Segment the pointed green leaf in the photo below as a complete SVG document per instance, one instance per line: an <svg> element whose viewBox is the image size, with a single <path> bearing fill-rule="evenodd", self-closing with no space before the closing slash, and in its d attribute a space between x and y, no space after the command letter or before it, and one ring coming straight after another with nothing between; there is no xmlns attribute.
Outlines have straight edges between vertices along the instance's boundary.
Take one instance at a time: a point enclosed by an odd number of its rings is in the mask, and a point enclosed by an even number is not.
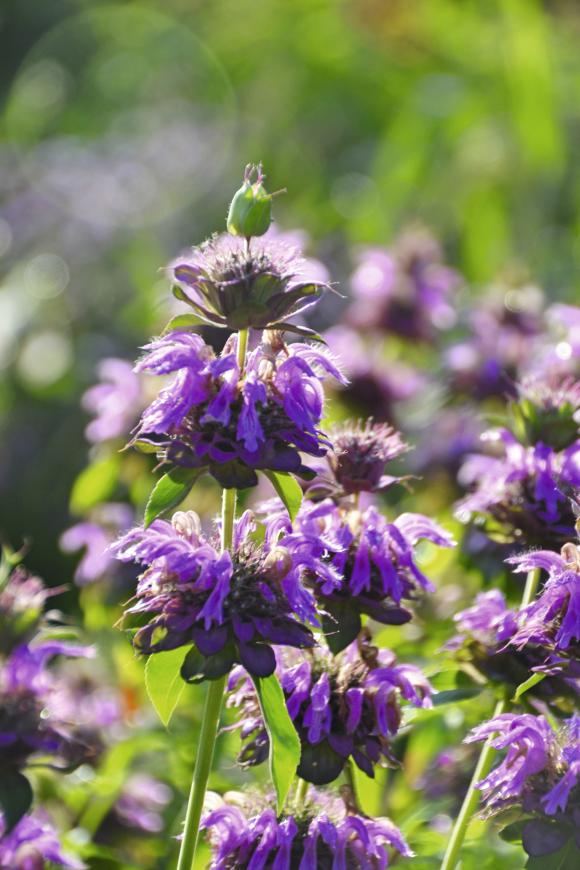
<svg viewBox="0 0 580 870"><path fill-rule="evenodd" d="M159 479L150 496L145 511L144 524L147 528L154 520L178 506L188 495L196 479L201 474L200 469L195 469L176 467Z"/></svg>
<svg viewBox="0 0 580 870"><path fill-rule="evenodd" d="M168 726L186 684L181 677L181 668L185 658L191 648L190 646L162 652L150 654L145 667L145 686L151 702L164 726Z"/></svg>
<svg viewBox="0 0 580 870"><path fill-rule="evenodd" d="M516 689L513 697L511 700L514 702L518 701L525 693L543 680L548 675L544 673L533 673L530 677L519 685Z"/></svg>
<svg viewBox="0 0 580 870"><path fill-rule="evenodd" d="M276 492L283 502L289 514L291 520L293 523L302 503L302 489L294 477L290 474L286 472L265 471L264 472L275 488Z"/></svg>
<svg viewBox="0 0 580 870"><path fill-rule="evenodd" d="M198 316L194 314L182 314L173 317L164 328L161 334L163 336L173 331L180 330L190 330L207 324Z"/></svg>
<svg viewBox="0 0 580 870"><path fill-rule="evenodd" d="M272 675L266 678L252 677L257 693L269 740L269 764L270 772L277 796L277 805L278 813L282 812L286 799L300 762L301 752L300 740L287 710L283 692L276 675Z"/></svg>
<svg viewBox="0 0 580 870"><path fill-rule="evenodd" d="M71 511L76 514L83 514L98 504L110 498L116 488L120 463L120 457L116 452L102 459L97 461L85 468L77 477L73 485L70 500Z"/></svg>
<svg viewBox="0 0 580 870"><path fill-rule="evenodd" d="M23 774L14 770L8 769L3 771L0 777L0 810L4 818L5 834L9 833L30 808L33 797L32 789L28 780Z"/></svg>

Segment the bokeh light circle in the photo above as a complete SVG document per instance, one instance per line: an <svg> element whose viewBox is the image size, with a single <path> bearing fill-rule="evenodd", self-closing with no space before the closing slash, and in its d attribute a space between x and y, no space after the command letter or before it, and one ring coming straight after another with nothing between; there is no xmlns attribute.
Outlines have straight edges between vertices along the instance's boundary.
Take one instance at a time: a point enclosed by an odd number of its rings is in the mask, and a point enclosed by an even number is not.
<svg viewBox="0 0 580 870"><path fill-rule="evenodd" d="M10 91L5 114L6 128L28 181L57 207L73 217L101 227L137 227L155 224L196 201L214 184L229 158L236 115L234 91L220 62L192 32L166 15L136 6L102 6L67 19L43 36L28 54Z"/></svg>

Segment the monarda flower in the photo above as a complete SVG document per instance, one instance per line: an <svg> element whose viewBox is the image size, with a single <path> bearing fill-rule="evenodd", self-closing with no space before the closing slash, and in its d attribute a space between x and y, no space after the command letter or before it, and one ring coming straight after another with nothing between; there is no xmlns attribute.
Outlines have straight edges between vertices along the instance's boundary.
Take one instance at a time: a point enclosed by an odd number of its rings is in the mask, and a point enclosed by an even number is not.
<svg viewBox="0 0 580 870"><path fill-rule="evenodd" d="M150 621L136 632L132 641L137 649L146 654L193 645L182 670L183 678L192 682L217 678L228 672L236 661L254 675L267 676L274 672L276 663L271 644L307 647L315 645L313 635L301 620L316 624L315 599L301 581L306 570L330 583L338 583L322 560L325 545L320 541L305 541L303 537L290 535L280 538L281 523L275 519L266 524L264 544L258 547L249 537L255 529L251 513L247 511L236 524L233 552L218 552L217 541L210 541L202 536L198 517L192 512L174 514L171 523L156 519L148 529L134 528L113 547L118 559L149 566L139 579L135 604L127 610L128 615L152 614Z"/></svg>
<svg viewBox="0 0 580 870"><path fill-rule="evenodd" d="M373 505L361 511L338 506L329 498L317 504L304 502L295 523L295 534L305 535L310 540L322 540L327 550L326 560L341 580L340 584L312 580L322 615L324 631L331 650L337 654L355 639L361 629L361 614L366 614L382 624L402 624L410 620L412 614L401 602L416 598L420 591L432 591L434 587L417 565L414 552L415 545L422 539L444 547L454 546L451 536L429 518L418 514L404 513L391 522Z"/></svg>
<svg viewBox="0 0 580 870"><path fill-rule="evenodd" d="M41 870L54 866L69 868L73 870L83 870L86 865L63 851L57 834L48 816L39 810L31 814L22 817L12 830L7 833L4 819L0 811L0 870Z"/></svg>
<svg viewBox="0 0 580 870"><path fill-rule="evenodd" d="M533 445L540 442L548 445L555 450L561 451L573 445L578 440L580 433L580 382L571 377L549 376L528 376L519 384L517 401L512 402L511 409L515 424L515 433L521 442Z"/></svg>
<svg viewBox="0 0 580 870"><path fill-rule="evenodd" d="M44 605L48 598L59 593L61 589L48 589L40 578L29 574L22 566L17 566L0 579L0 654L8 655L15 647L31 639L39 627L43 616Z"/></svg>
<svg viewBox="0 0 580 870"><path fill-rule="evenodd" d="M310 788L302 805L277 817L273 802L258 795L229 793L222 802L216 795L215 806L204 818L202 825L208 830L212 853L210 870L256 870L267 867L273 870L340 870L344 868L366 868L370 870L384 870L389 866L391 849L409 858L413 855L402 834L388 818L369 818L350 806L350 802L323 792Z"/></svg>
<svg viewBox="0 0 580 870"><path fill-rule="evenodd" d="M145 411L132 442L146 450L157 449L162 459L170 465L209 471L223 487L247 488L257 484L256 470L284 471L300 474L309 472L302 463L301 452L316 457L323 456L329 445L318 428L323 414L322 381L327 375L343 382L343 376L327 352L305 344L284 345L277 333L266 333L262 343L249 354L243 376L236 360L235 339L228 343L219 357L195 334L176 330L146 346L147 353L137 365L137 369L159 375L175 374L174 379Z"/></svg>
<svg viewBox="0 0 580 870"><path fill-rule="evenodd" d="M327 284L315 279L309 266L302 260L299 250L274 237L253 239L250 246L240 238L225 234L214 236L192 251L190 255L176 260L167 269L174 286L174 294L194 311L196 315L208 324L232 330L248 328L261 329L283 329L307 335L313 335L312 330L289 323L289 319L301 314L316 303L324 289L333 289Z"/></svg>
<svg viewBox="0 0 580 870"><path fill-rule="evenodd" d="M351 758L368 776L373 777L375 765L381 762L397 766L390 742L397 733L402 719L401 698L418 707L431 707L431 687L421 671L413 665L398 664L392 651L373 647L366 637L335 657L321 646L303 655L290 651L280 657L280 679L289 712L301 740L302 748L298 776L319 786L336 780ZM230 686L233 690L229 704L241 708L240 727L245 744L238 759L242 764L255 765L267 759L269 744L253 685L241 672L235 670L230 677Z"/></svg>
<svg viewBox="0 0 580 870"><path fill-rule="evenodd" d="M388 425L368 420L364 423L348 424L335 428L329 435L333 448L326 457L333 480L334 495L356 495L362 492L377 492L385 489L402 479L385 474L385 465L409 449L398 432Z"/></svg>
<svg viewBox="0 0 580 870"><path fill-rule="evenodd" d="M381 248L370 248L361 255L359 264L351 279L354 301L347 315L347 320L357 328L382 330L409 339L433 341L438 331L447 329L455 323L455 313L450 301L460 282L458 274L443 264L441 247L427 231L412 230L399 237L391 251Z"/></svg>
<svg viewBox="0 0 580 870"><path fill-rule="evenodd" d="M562 609L549 612L547 608L541 608L545 620L542 626L533 614L541 598L528 607L518 610L508 608L503 593L496 589L477 595L475 605L457 614L454 618L460 632L447 645L459 662L469 662L490 680L507 687L512 693L535 672L543 678L526 692L527 699L535 698L561 713L569 713L574 707L580 687L580 668L577 654L558 645L559 625Z"/></svg>
<svg viewBox="0 0 580 870"><path fill-rule="evenodd" d="M510 821L513 821L513 809L519 808L525 821L521 833L523 847L529 855L545 855L558 851L572 838L577 837L577 825L580 812L580 717L576 716L564 721L556 732L543 716L508 713L495 717L472 730L465 742L482 742L490 738L492 746L498 750L506 749L507 753L498 766L475 786L482 791L485 816L510 810Z"/></svg>
<svg viewBox="0 0 580 870"><path fill-rule="evenodd" d="M75 553L82 550L83 554L75 570L74 580L80 587L105 578L117 564L110 551L110 546L122 531L126 531L133 524L133 511L129 505L122 503L106 503L98 506L91 512L91 516L86 520L76 524L65 531L59 539L60 548L66 553Z"/></svg>
<svg viewBox="0 0 580 870"><path fill-rule="evenodd" d="M526 546L560 546L573 537L575 518L573 502L577 497L580 484L580 439L560 452L541 442L533 446L523 446L507 428L486 433L482 438L498 447L501 455L475 454L469 457L460 472L459 481L473 491L458 503L456 513L460 521L467 522L473 517L484 525L486 533L494 540L502 542L514 542Z"/></svg>

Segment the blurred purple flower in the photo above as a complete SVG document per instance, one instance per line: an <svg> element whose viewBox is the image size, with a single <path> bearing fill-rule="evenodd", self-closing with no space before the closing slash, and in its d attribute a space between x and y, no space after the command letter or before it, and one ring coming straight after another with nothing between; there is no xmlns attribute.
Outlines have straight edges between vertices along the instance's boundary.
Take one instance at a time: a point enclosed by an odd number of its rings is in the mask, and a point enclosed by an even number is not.
<svg viewBox="0 0 580 870"><path fill-rule="evenodd" d="M389 864L389 847L408 857L413 855L401 833L388 818L371 819L347 808L341 799L310 787L305 804L297 809L294 815L283 814L279 818L270 802L255 796L243 795L233 804L222 802L204 816L202 826L208 829L212 852L211 870L252 870L269 866L274 870L339 870L339 868L364 867L370 870L384 870Z"/></svg>
<svg viewBox="0 0 580 870"><path fill-rule="evenodd" d="M144 773L134 773L127 778L120 796L114 806L114 813L116 818L124 827L146 833L159 833L164 829L163 812L171 800L172 791L166 784Z"/></svg>
<svg viewBox="0 0 580 870"><path fill-rule="evenodd" d="M127 610L127 614L154 614L150 622L136 632L133 641L138 650L150 653L192 644L196 645L188 655L182 674L190 681L217 677L228 672L237 660L252 673L265 677L275 670L275 658L271 644L307 647L314 645L314 638L302 620L316 624L315 599L302 583L305 571L329 584L338 583L322 560L324 543L291 534L279 538L284 526L276 516L266 523L264 544L258 548L249 538L255 527L251 513L247 510L236 524L233 553L217 551L218 542L205 539L201 534L199 519L193 512L174 514L171 523L156 519L148 529L135 528L114 545L113 550L121 561L134 561L149 567L139 579L135 604Z"/></svg>
<svg viewBox="0 0 580 870"><path fill-rule="evenodd" d="M60 867L71 868L71 870L83 870L86 865L63 851L56 832L47 815L39 810L23 817L8 834L4 833L5 827L3 818L0 812L0 870L43 870L54 864Z"/></svg>
<svg viewBox="0 0 580 870"><path fill-rule="evenodd" d="M0 581L0 652L7 654L16 646L30 640L38 628L42 619L44 605L48 598L61 592L62 588L47 588L39 577L31 575L21 566L17 566Z"/></svg>
<svg viewBox="0 0 580 870"><path fill-rule="evenodd" d="M267 469L300 473L305 470L299 452L321 457L329 445L318 429L323 412L322 381L327 375L344 383L344 378L328 351L304 344L283 345L276 333L266 333L261 344L249 354L243 378L236 360L235 337L227 343L221 356L217 357L198 335L177 331L149 344L145 355L136 368L159 375L175 373L175 378L145 411L132 443L148 442L156 446L168 463L209 470L222 486L244 488L257 484L256 469Z"/></svg>
<svg viewBox="0 0 580 870"><path fill-rule="evenodd" d="M337 658L321 646L305 655L289 650L279 658L280 679L288 709L301 740L302 750L298 776L319 786L336 780L350 758L370 777L374 777L374 766L382 761L397 765L390 743L401 725L401 698L418 707L431 707L431 686L416 666L397 663L393 652L371 646L368 637L349 647ZM244 744L238 760L243 764L258 764L267 759L269 743L253 684L240 668L232 673L229 684L232 694L228 704L241 708L238 722Z"/></svg>
<svg viewBox="0 0 580 870"><path fill-rule="evenodd" d="M349 495L365 492L376 492L387 488L402 479L385 474L385 465L409 449L399 433L387 424L375 423L368 419L365 424L360 423L347 423L336 427L328 434L333 448L326 456L335 485L342 494Z"/></svg>
<svg viewBox="0 0 580 870"><path fill-rule="evenodd" d="M94 521L81 522L69 528L61 535L59 543L62 550L67 553L74 553L80 550L84 551L75 571L74 580L80 587L101 579L107 575L116 564L109 547L120 533L127 530L133 522L133 509L124 503L108 503L100 505L93 513Z"/></svg>
<svg viewBox="0 0 580 870"><path fill-rule="evenodd" d="M390 251L383 248L370 248L363 252L351 280L354 299L347 313L347 321L357 328L367 329L372 328L399 335L407 339L433 341L438 331L450 328L455 322L456 314L449 300L460 283L459 274L442 264L442 251L435 239L427 231L413 230L401 236Z"/></svg>
<svg viewBox="0 0 580 870"><path fill-rule="evenodd" d="M132 364L120 358L106 358L99 363L98 372L101 382L90 388L84 394L82 400L83 408L96 417L87 426L85 432L87 439L92 442L99 442L119 438L126 438L137 420L145 402L140 378L133 370Z"/></svg>

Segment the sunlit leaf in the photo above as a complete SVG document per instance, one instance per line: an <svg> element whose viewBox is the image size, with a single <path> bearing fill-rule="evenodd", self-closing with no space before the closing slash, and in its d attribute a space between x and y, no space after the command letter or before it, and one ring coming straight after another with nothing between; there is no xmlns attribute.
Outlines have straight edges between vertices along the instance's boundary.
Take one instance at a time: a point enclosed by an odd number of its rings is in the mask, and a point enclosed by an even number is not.
<svg viewBox="0 0 580 870"><path fill-rule="evenodd" d="M191 330L207 324L199 317L194 314L181 314L173 317L165 326L161 334L165 335L173 331L180 330Z"/></svg>
<svg viewBox="0 0 580 870"><path fill-rule="evenodd" d="M70 500L71 511L76 514L84 514L92 508L110 498L116 488L120 463L120 456L115 453L88 466L78 475L73 485Z"/></svg>
<svg viewBox="0 0 580 870"><path fill-rule="evenodd" d="M269 738L269 765L271 777L276 791L278 813L282 811L289 791L300 762L301 750L300 740L287 710L283 692L276 675L272 675L266 678L252 677L258 695L260 706Z"/></svg>
<svg viewBox="0 0 580 870"><path fill-rule="evenodd" d="M190 647L181 647L177 649L152 654L148 658L145 669L145 683L148 695L158 715L164 726L168 726L186 684L183 680L180 673L184 659Z"/></svg>
<svg viewBox="0 0 580 870"><path fill-rule="evenodd" d="M149 526L156 518L163 515L179 505L187 496L200 473L199 469L176 467L159 479L150 496L145 510L144 523L145 527Z"/></svg>
<svg viewBox="0 0 580 870"><path fill-rule="evenodd" d="M275 488L276 492L284 504L293 523L302 503L302 489L296 480L291 474L284 472L265 471L264 472Z"/></svg>
<svg viewBox="0 0 580 870"><path fill-rule="evenodd" d="M528 679L523 682L516 688L512 701L516 702L530 689L546 678L547 674L543 673L533 673Z"/></svg>

